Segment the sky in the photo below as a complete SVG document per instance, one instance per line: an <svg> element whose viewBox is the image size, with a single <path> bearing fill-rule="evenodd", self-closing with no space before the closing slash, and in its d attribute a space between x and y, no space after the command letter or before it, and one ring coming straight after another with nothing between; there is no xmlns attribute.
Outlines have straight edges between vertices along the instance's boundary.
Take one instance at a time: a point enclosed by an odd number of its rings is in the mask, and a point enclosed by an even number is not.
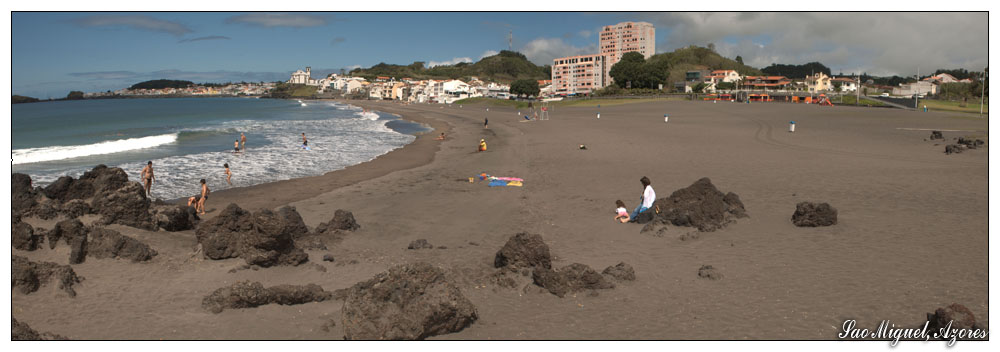
<svg viewBox="0 0 1000 352"><path fill-rule="evenodd" d="M867 13L791 12L405 12L11 12L11 93L42 98L62 98L72 90L91 92L121 89L145 80L172 79L219 83L287 80L293 71L311 66L314 78L344 69L368 67L381 62L406 65L420 60L430 66L477 60L508 48L508 33L513 33L512 47L539 65L550 64L555 57L597 53L600 27L626 21L646 21L656 26L656 53L668 52L690 45L715 45L717 53L730 58L741 56L746 64L762 69L772 63L797 64L819 61L836 73L867 73L873 75L915 75L920 68L922 75L939 68L981 70L988 65L988 17L986 12L887 12Z"/></svg>

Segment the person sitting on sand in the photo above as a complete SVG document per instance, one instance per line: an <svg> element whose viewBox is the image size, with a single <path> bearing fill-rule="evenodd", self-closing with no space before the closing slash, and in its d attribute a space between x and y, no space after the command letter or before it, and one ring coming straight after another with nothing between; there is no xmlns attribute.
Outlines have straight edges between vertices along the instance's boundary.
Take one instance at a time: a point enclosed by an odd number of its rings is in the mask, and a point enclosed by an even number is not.
<svg viewBox="0 0 1000 352"><path fill-rule="evenodd" d="M640 203L634 211L630 216L630 221L634 221L639 214L646 211L653 206L653 202L655 201L655 192L651 186L650 180L644 175L640 180L644 188L644 190L640 199Z"/></svg>
<svg viewBox="0 0 1000 352"><path fill-rule="evenodd" d="M482 152L487 150L487 144L485 141L485 139L481 139L481 142L480 140L478 151Z"/></svg>
<svg viewBox="0 0 1000 352"><path fill-rule="evenodd" d="M241 151L245 151L245 148L246 138L245 134L241 132L241 136L240 140L241 148L240 146Z"/></svg>
<svg viewBox="0 0 1000 352"><path fill-rule="evenodd" d="M624 223L630 221L630 217L624 204L622 200L617 200L616 203L617 209L615 210L616 214L614 220L621 222L619 223Z"/></svg>
<svg viewBox="0 0 1000 352"><path fill-rule="evenodd" d="M200 198L197 203L196 212L198 212L202 215L206 214L205 209L205 203L210 192L210 190L207 185L205 179L201 179L200 182L202 186L201 194Z"/></svg>
<svg viewBox="0 0 1000 352"><path fill-rule="evenodd" d="M151 196L151 186L155 178L153 171L153 166L151 161L148 161L147 164L141 172L140 177L144 182L146 196L149 197Z"/></svg>
<svg viewBox="0 0 1000 352"><path fill-rule="evenodd" d="M306 137L304 133L302 133L303 147L308 146L308 142Z"/></svg>
<svg viewBox="0 0 1000 352"><path fill-rule="evenodd" d="M441 133L441 135L440 136L435 139L437 140L445 140L445 133Z"/></svg>
<svg viewBox="0 0 1000 352"><path fill-rule="evenodd" d="M227 183L231 186L232 185L231 180L231 171L230 171L228 163L225 163L224 166L225 170L224 172L226 176Z"/></svg>
<svg viewBox="0 0 1000 352"><path fill-rule="evenodd" d="M234 152L232 153L238 153L240 152L239 141L240 140L236 140L234 143Z"/></svg>

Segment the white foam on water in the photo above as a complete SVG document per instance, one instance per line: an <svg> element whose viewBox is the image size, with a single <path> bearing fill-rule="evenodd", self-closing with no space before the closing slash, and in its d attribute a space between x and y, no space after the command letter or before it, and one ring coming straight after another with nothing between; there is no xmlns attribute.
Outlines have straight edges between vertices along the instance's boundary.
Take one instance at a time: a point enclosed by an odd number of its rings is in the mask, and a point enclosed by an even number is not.
<svg viewBox="0 0 1000 352"><path fill-rule="evenodd" d="M107 141L86 145L64 146L55 146L12 150L12 165L69 159L87 156L99 155L116 153L149 148L176 142L178 137L178 133Z"/></svg>

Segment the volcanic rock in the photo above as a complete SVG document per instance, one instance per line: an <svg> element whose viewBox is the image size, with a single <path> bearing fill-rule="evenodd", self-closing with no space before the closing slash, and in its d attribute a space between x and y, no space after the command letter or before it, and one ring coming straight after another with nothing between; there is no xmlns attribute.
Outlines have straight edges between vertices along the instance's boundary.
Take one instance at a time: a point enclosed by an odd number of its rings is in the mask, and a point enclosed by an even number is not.
<svg viewBox="0 0 1000 352"><path fill-rule="evenodd" d="M820 203L802 202L797 204L795 212L792 217L792 221L796 226L803 227L808 227L829 226L837 223L837 210L827 203Z"/></svg>
<svg viewBox="0 0 1000 352"><path fill-rule="evenodd" d="M202 304L203 308L214 313L219 313L226 309L251 308L273 303L284 305L292 305L329 300L333 297L333 293L323 290L320 286L313 284L303 285L280 285L266 288L259 282L242 281L229 286L220 288L204 298Z"/></svg>
<svg viewBox="0 0 1000 352"><path fill-rule="evenodd" d="M87 227L78 219L69 219L58 222L53 229L49 230L46 234L50 249L54 249L61 238L68 244L72 245L73 239L80 238L86 238L86 235L89 231Z"/></svg>
<svg viewBox="0 0 1000 352"><path fill-rule="evenodd" d="M616 265L607 267L602 273L604 275L609 276L618 280L623 281L633 281L636 279L635 272L632 266L623 262L621 262Z"/></svg>
<svg viewBox="0 0 1000 352"><path fill-rule="evenodd" d="M30 176L20 173L13 173L11 176L12 187L11 200L12 213L21 214L26 212L37 204L36 195L37 197L37 192L32 188Z"/></svg>
<svg viewBox="0 0 1000 352"><path fill-rule="evenodd" d="M468 299L464 297L459 289L446 278L442 270L426 263L417 263L395 266L367 281L357 283L348 291L342 311L342 322L346 339L357 340L420 340L432 336L460 331L478 319L476 309Z"/></svg>
<svg viewBox="0 0 1000 352"><path fill-rule="evenodd" d="M930 140L933 140L938 139L943 140L944 138L941 131L938 131L934 130L936 131L931 131Z"/></svg>
<svg viewBox="0 0 1000 352"><path fill-rule="evenodd" d="M117 258L128 259L133 262L148 261L158 254L158 253L147 245L133 238L123 235L116 231L104 228L94 228L89 232L88 255L98 258Z"/></svg>
<svg viewBox="0 0 1000 352"><path fill-rule="evenodd" d="M948 144L950 145L946 145L945 152L945 154L953 154L961 153L966 149L965 145L959 144Z"/></svg>
<svg viewBox="0 0 1000 352"><path fill-rule="evenodd" d="M89 204L82 200L78 199L74 199L64 203L61 207L61 212L70 218L75 218L84 215L89 214L91 211Z"/></svg>
<svg viewBox="0 0 1000 352"><path fill-rule="evenodd" d="M81 282L83 278L77 276L73 269L68 265L59 265L55 263L47 262L31 262L27 258L14 255L11 260L11 271L12 275L11 284L12 289L19 289L22 293L27 294L37 291L41 284L45 284L54 279L59 283L58 287L66 292L71 296L76 296L73 285Z"/></svg>
<svg viewBox="0 0 1000 352"><path fill-rule="evenodd" d="M521 268L551 268L551 257L548 246L544 242L541 235L523 232L511 236L507 242L496 254L494 262L494 267L501 268L507 267L514 270Z"/></svg>
<svg viewBox="0 0 1000 352"><path fill-rule="evenodd" d="M408 249L432 249L434 246L424 239L418 239L413 241L408 245Z"/></svg>
<svg viewBox="0 0 1000 352"><path fill-rule="evenodd" d="M194 207L183 205L155 205L152 210L153 215L159 228L169 231L181 231L194 229L197 223L200 219L197 215Z"/></svg>
<svg viewBox="0 0 1000 352"><path fill-rule="evenodd" d="M324 254L322 258L323 261L332 262L336 261L335 260L334 256L330 254Z"/></svg>
<svg viewBox="0 0 1000 352"><path fill-rule="evenodd" d="M48 333L40 333L31 328L27 323L18 322L12 315L11 332L12 330L11 340L15 341L22 340L67 340L67 338L59 335Z"/></svg>
<svg viewBox="0 0 1000 352"><path fill-rule="evenodd" d="M731 192L724 194L714 186L709 178L701 178L690 186L675 191L669 197L657 199L654 203L654 207L636 217L636 223L644 223L656 219L675 226L685 226L696 227L699 231L710 232L724 227L738 218L746 217L745 208L737 194Z"/></svg>
<svg viewBox="0 0 1000 352"><path fill-rule="evenodd" d="M215 260L238 257L243 258L248 264L266 267L277 265L297 265L307 261L308 257L303 251L295 246L291 234L283 232L287 227L284 218L269 210L263 208L252 214L240 208L235 204L230 204L214 218L203 222L197 227L196 236L207 257Z"/></svg>
<svg viewBox="0 0 1000 352"><path fill-rule="evenodd" d="M339 209L336 210L333 218L329 222L320 224L316 229L316 233L325 233L337 230L354 231L360 228L360 226L356 221L352 213L349 211Z"/></svg>
<svg viewBox="0 0 1000 352"><path fill-rule="evenodd" d="M968 138L960 137L957 142L957 144L962 145L969 149L976 149L984 145L985 143L983 140L979 139Z"/></svg>
<svg viewBox="0 0 1000 352"><path fill-rule="evenodd" d="M533 283L546 289L551 293L563 298L567 293L590 289L610 289L615 287L614 283L609 282L600 274L588 266L580 263L574 263L557 270L553 270L546 268L536 268L532 274Z"/></svg>
<svg viewBox="0 0 1000 352"><path fill-rule="evenodd" d="M33 227L29 224L23 222L18 218L12 221L11 243L13 248L29 251L34 251L39 247L40 235L35 235Z"/></svg>
<svg viewBox="0 0 1000 352"><path fill-rule="evenodd" d="M301 237L309 233L308 229L299 213L296 211L295 207L286 206L281 208L277 211L278 216L282 218L284 225L282 232L290 235L293 239ZM354 219L352 215L350 219Z"/></svg>
<svg viewBox="0 0 1000 352"><path fill-rule="evenodd" d="M936 332L943 328L947 327L951 322L951 328L956 329L981 329L973 313L968 308L960 304L954 303L946 307L939 308L933 313L927 313L928 329L930 331Z"/></svg>
<svg viewBox="0 0 1000 352"><path fill-rule="evenodd" d="M146 196L143 186L137 182L127 182L122 187L112 190L107 189L113 184L118 184L112 173L95 179L94 184L99 189L93 201L93 208L96 214L101 215L101 221L104 225L115 223L132 227L154 231L157 229L157 220L149 213L150 203ZM98 180L109 183L98 185ZM110 170L117 170L125 173L120 169L116 168Z"/></svg>
<svg viewBox="0 0 1000 352"><path fill-rule="evenodd" d="M699 268L698 273L699 278L702 278L714 280L718 280L723 277L722 273L710 265L704 265Z"/></svg>

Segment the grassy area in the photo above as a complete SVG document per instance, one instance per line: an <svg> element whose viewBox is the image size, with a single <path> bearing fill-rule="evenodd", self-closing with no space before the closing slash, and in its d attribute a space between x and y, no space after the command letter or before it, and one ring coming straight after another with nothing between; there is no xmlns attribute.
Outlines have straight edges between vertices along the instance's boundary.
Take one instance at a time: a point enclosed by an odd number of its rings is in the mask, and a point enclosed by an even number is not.
<svg viewBox="0 0 1000 352"><path fill-rule="evenodd" d="M980 111L980 101L978 100L968 102L966 107L960 107L961 102L956 101L936 100L926 99L928 100L920 99L919 104L921 109L926 105L930 111L950 111L972 113L978 114ZM984 114L988 113L988 104L983 106L983 112Z"/></svg>
<svg viewBox="0 0 1000 352"><path fill-rule="evenodd" d="M498 99L482 97L476 97L472 98L469 98L457 100L451 104L479 104L493 106L499 106L515 108L527 108L528 104L528 101L521 101ZM536 105L540 103L535 101Z"/></svg>
<svg viewBox="0 0 1000 352"><path fill-rule="evenodd" d="M883 102L876 100L861 98L860 105L881 106L887 106ZM842 95L844 105L855 105L857 101L857 97L853 95Z"/></svg>

